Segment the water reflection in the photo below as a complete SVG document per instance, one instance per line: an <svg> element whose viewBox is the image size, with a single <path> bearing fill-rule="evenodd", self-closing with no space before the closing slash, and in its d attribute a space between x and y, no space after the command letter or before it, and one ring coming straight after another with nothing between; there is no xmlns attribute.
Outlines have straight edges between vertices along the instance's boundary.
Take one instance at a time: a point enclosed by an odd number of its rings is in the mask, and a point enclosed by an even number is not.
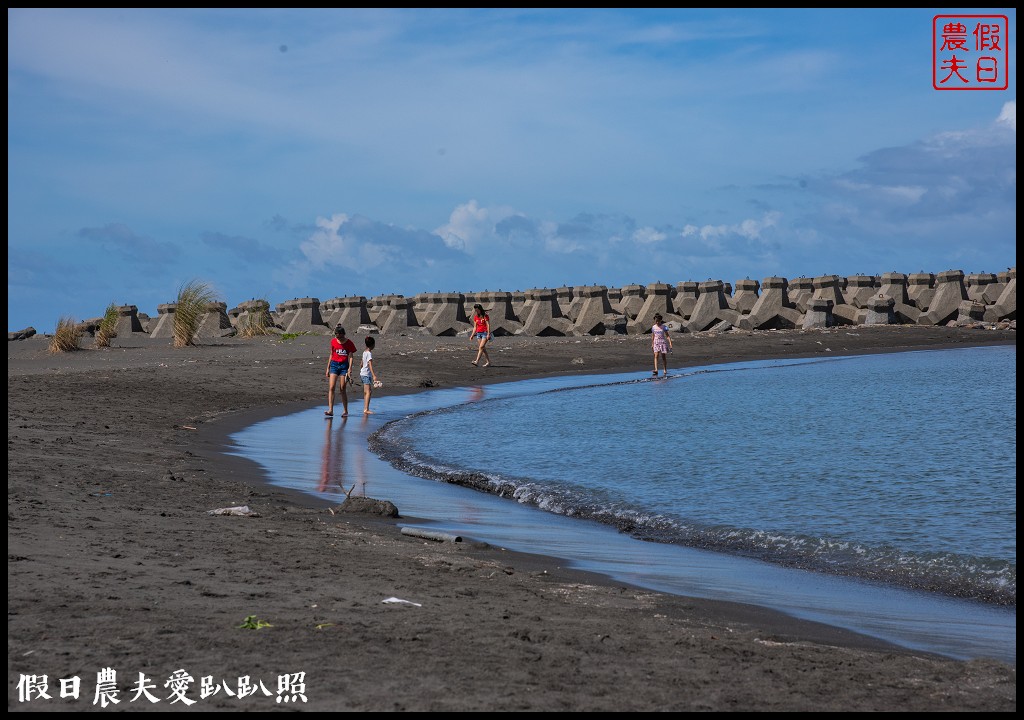
<svg viewBox="0 0 1024 720"><path fill-rule="evenodd" d="M345 427L349 418L338 418L338 427L334 426L335 418L327 418L324 422L325 427L321 451L321 468L316 492L332 496L342 495L349 496L366 496L365 454L364 450L368 417L363 415L362 432L357 433L345 432ZM300 486L299 490L310 490Z"/></svg>
<svg viewBox="0 0 1024 720"><path fill-rule="evenodd" d="M469 394L467 402L477 402L483 400L485 397L485 389L481 386L473 386L468 388Z"/></svg>

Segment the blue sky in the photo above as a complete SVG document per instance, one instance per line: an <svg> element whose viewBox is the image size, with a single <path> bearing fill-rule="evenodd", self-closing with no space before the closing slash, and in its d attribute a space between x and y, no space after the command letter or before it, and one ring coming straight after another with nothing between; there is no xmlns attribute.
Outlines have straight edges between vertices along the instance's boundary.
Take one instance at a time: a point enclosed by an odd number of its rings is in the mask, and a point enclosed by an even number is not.
<svg viewBox="0 0 1024 720"><path fill-rule="evenodd" d="M294 298L590 285L901 272L998 272L1016 264L1015 9L963 10L1009 16L1009 88L1004 91L936 91L932 86L932 17L949 9L725 10L208 10L8 9L8 326L51 333L59 317L94 318L111 302L130 304L151 315L192 278L210 282L229 307L258 296L274 304Z"/></svg>

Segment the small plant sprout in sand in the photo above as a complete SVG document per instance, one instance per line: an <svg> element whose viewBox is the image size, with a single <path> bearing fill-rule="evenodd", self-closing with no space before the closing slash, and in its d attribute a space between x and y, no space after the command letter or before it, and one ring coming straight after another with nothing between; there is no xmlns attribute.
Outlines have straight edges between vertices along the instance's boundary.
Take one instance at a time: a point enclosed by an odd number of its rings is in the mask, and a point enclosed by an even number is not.
<svg viewBox="0 0 1024 720"><path fill-rule="evenodd" d="M263 621L254 615L248 615L239 627L241 629L251 629L255 630L267 627L274 627L268 622Z"/></svg>
<svg viewBox="0 0 1024 720"><path fill-rule="evenodd" d="M78 324L74 319L68 316L63 316L58 320L54 334L51 339L48 349L48 353L55 354L80 350L80 343L82 332Z"/></svg>
<svg viewBox="0 0 1024 720"><path fill-rule="evenodd" d="M117 304L111 302L105 310L95 334L95 346L98 348L110 347L110 341L117 335L116 330L119 314L119 309Z"/></svg>
<svg viewBox="0 0 1024 720"><path fill-rule="evenodd" d="M198 280L192 280L182 285L178 292L173 324L173 346L178 348L194 345L197 333L210 304L216 301L216 293L209 284Z"/></svg>

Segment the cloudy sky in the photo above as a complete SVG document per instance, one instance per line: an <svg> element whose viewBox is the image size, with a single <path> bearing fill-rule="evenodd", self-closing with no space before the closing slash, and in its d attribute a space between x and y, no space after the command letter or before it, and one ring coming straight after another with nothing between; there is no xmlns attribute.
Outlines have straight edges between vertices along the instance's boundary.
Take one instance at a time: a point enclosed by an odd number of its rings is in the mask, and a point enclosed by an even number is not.
<svg viewBox="0 0 1024 720"><path fill-rule="evenodd" d="M95 317L111 302L134 305L151 316L193 278L211 283L229 307L258 296L274 304L294 298L546 287L858 274L1003 270L1016 264L1015 9L970 10L1009 16L1009 89L1001 91L936 91L932 85L932 19L947 10L182 10L8 9L8 327L51 332L60 316Z"/></svg>

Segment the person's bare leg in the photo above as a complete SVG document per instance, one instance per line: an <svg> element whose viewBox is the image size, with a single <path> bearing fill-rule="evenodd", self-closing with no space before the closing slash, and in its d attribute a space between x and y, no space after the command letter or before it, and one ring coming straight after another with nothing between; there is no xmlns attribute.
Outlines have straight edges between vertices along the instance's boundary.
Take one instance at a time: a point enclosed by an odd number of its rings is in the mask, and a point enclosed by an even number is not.
<svg viewBox="0 0 1024 720"><path fill-rule="evenodd" d="M348 397L347 390L348 380L346 374L339 377L340 381L340 392L343 408L342 417L348 417Z"/></svg>
<svg viewBox="0 0 1024 720"><path fill-rule="evenodd" d="M332 373L329 377L328 407L328 409L325 414L329 416L333 415L334 404L335 400L335 389L338 376Z"/></svg>
<svg viewBox="0 0 1024 720"><path fill-rule="evenodd" d="M484 363L483 367L486 367L490 365L489 355L486 349L486 345L488 341L486 338L481 342L481 351L485 359L485 363Z"/></svg>
<svg viewBox="0 0 1024 720"><path fill-rule="evenodd" d="M363 384L364 400L364 414L374 414L369 410L371 395L372 397L372 384Z"/></svg>
<svg viewBox="0 0 1024 720"><path fill-rule="evenodd" d="M478 340L478 351L475 360L471 363L477 366L484 351L485 340Z"/></svg>

